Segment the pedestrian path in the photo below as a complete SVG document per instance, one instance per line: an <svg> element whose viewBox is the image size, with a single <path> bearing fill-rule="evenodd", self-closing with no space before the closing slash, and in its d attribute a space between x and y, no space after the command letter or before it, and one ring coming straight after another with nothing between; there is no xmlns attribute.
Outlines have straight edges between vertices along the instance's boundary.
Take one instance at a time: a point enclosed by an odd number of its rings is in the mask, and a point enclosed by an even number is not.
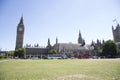
<svg viewBox="0 0 120 80"><path fill-rule="evenodd" d="M10 60L0 60L0 63L6 62Z"/></svg>

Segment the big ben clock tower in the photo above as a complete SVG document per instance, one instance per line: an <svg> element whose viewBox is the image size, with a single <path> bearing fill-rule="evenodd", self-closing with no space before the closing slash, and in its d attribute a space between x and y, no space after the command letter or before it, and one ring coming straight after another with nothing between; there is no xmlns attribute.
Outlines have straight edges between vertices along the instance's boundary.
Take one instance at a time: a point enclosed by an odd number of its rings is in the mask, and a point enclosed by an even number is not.
<svg viewBox="0 0 120 80"><path fill-rule="evenodd" d="M15 50L23 47L23 43L24 33L24 28L23 17L21 17L20 21L17 27L17 31L16 40L16 45Z"/></svg>

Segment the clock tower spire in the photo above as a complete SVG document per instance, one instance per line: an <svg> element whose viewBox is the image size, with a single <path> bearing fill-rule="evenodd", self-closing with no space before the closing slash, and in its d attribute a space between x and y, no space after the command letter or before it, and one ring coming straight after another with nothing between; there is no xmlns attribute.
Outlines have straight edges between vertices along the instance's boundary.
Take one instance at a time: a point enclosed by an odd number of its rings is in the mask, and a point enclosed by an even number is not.
<svg viewBox="0 0 120 80"><path fill-rule="evenodd" d="M20 23L18 24L23 24L23 15L20 20Z"/></svg>
<svg viewBox="0 0 120 80"><path fill-rule="evenodd" d="M23 16L22 16L19 23L17 27L17 31L16 40L16 45L15 50L23 47L23 43L24 33L24 29Z"/></svg>

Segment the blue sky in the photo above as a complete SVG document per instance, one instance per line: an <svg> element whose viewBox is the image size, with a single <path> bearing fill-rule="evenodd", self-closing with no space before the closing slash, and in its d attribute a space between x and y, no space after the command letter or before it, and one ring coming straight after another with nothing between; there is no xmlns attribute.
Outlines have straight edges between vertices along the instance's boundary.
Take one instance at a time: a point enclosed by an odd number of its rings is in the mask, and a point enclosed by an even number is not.
<svg viewBox="0 0 120 80"><path fill-rule="evenodd" d="M80 29L82 36L85 40L87 44L90 44L92 40L96 41L98 39L102 40L106 40L113 39L111 27L116 25L116 23L112 21L116 18L119 23L120 19L120 0L0 0L0 48L2 48L2 50L14 50L15 46L16 38L16 29L22 15L23 15L25 28L24 42L24 46L26 44L31 44L33 45L38 43L41 46L46 46L48 38L50 38L51 44L54 44L55 42L56 37L58 37L58 42L63 43L68 42L77 43L78 35Z"/></svg>

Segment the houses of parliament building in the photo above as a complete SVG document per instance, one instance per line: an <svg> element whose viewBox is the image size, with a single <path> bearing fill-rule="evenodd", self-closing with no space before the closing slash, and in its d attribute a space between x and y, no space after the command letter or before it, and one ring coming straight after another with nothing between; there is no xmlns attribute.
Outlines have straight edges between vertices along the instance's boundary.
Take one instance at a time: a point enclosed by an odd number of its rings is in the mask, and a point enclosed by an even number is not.
<svg viewBox="0 0 120 80"><path fill-rule="evenodd" d="M90 45L86 45L85 42L85 41L82 37L80 30L79 32L78 39L78 43L59 43L57 37L56 39L56 43L52 46L50 43L50 39L48 39L48 43L46 47L40 47L39 44L34 45L34 47L29 44L26 44L25 49L26 50L25 53L25 58L39 57L38 58L44 57L48 55L50 50L52 49L56 50L57 54L57 55L64 56L64 55L68 57L78 57L80 55L85 54L89 54L89 56L92 56L94 52L94 46ZM23 48L24 37L25 25L24 27L23 17L21 17L20 21L17 27L17 31L16 40L15 50L20 49L18 48ZM119 23L116 27L116 28L115 30L113 26L112 28L114 39L116 42L120 42L120 28ZM100 44L100 42L98 41L96 42Z"/></svg>

